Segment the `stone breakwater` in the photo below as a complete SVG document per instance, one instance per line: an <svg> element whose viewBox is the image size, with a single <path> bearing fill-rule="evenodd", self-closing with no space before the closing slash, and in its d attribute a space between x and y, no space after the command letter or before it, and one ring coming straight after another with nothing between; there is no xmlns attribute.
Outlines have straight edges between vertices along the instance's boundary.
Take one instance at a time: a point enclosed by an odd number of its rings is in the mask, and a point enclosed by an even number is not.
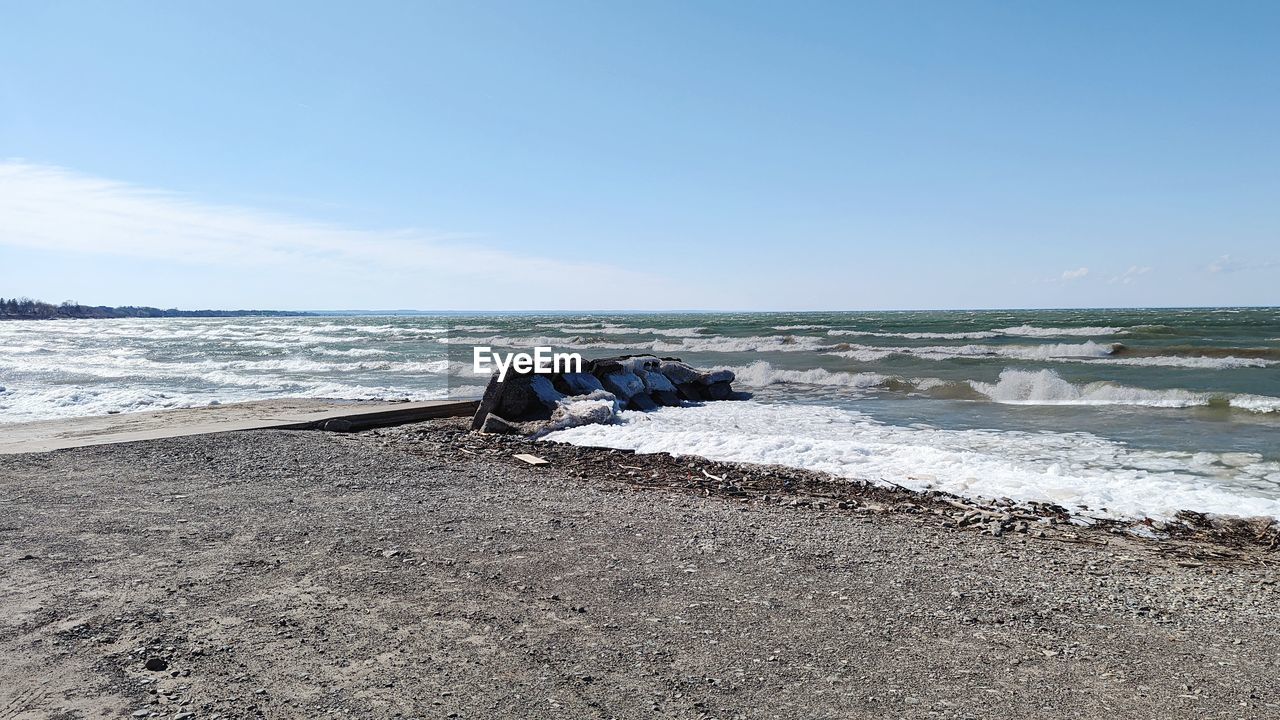
<svg viewBox="0 0 1280 720"><path fill-rule="evenodd" d="M733 390L734 372L726 370L701 371L677 358L661 358L649 355L636 355L587 360L581 372L509 374L503 381L492 375L472 422L472 430L500 433L540 434L578 425L609 422L623 409L648 411L663 406L675 407L685 401L696 402L744 399L750 396Z"/></svg>

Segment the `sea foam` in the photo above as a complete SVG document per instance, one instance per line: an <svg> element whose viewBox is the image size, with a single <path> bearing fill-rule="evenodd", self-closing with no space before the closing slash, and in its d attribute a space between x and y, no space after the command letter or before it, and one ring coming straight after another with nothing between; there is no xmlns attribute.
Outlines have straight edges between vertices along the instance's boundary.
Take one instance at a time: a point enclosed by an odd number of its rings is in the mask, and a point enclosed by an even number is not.
<svg viewBox="0 0 1280 720"><path fill-rule="evenodd" d="M826 407L766 404L749 401L682 408L668 408L650 413L623 412L617 424L578 427L551 434L545 440L634 450L643 453L691 454L718 460L784 465L826 472L843 478L895 483L922 490L931 488L974 497L1055 502L1094 515L1167 518L1184 509L1236 515L1280 517L1280 498L1257 491L1257 486L1280 483L1280 464L1250 453L1162 452L1139 450L1086 433L1002 432L986 430L950 430L885 425L856 412Z"/></svg>

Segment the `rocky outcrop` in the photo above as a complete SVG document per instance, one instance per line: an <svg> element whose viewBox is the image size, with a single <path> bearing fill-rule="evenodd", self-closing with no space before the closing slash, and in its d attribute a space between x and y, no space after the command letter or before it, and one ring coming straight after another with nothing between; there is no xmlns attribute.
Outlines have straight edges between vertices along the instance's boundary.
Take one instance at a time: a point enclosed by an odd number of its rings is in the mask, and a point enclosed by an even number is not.
<svg viewBox="0 0 1280 720"><path fill-rule="evenodd" d="M472 423L472 429L488 432L538 434L583 424L610 422L620 410L653 410L660 406L674 407L686 402L739 399L747 396L731 389L735 374L727 370L703 372L676 358L659 358L648 354L587 360L581 373L527 374L509 374L503 382L492 376Z"/></svg>

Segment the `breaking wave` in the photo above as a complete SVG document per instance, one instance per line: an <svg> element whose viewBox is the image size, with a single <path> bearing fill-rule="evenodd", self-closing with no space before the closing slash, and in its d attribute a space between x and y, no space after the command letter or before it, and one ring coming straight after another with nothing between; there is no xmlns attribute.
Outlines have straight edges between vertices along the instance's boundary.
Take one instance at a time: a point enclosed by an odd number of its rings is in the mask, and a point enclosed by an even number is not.
<svg viewBox="0 0 1280 720"><path fill-rule="evenodd" d="M850 344L840 344L827 354L864 361L874 361L895 354L915 356L932 360L945 360L961 358L999 357L1045 361L1090 359L1107 357L1118 350L1118 345L1097 343L1092 340L1076 344L1004 345L980 345L974 344L953 346L897 347Z"/></svg>
<svg viewBox="0 0 1280 720"><path fill-rule="evenodd" d="M949 332L900 332L834 329L827 331L830 336L900 337L906 339L932 339L949 340L988 339L1002 337L1082 337L1098 337L1128 333L1127 328L1098 326L1088 327L1043 327L1022 325L997 329Z"/></svg>
<svg viewBox="0 0 1280 720"><path fill-rule="evenodd" d="M1002 328L993 331L1004 335L1028 337L1066 337L1070 336L1095 337L1121 334L1127 332L1127 328L1099 326L1075 327L1043 327L1027 325L1021 325L1012 327Z"/></svg>
<svg viewBox="0 0 1280 720"><path fill-rule="evenodd" d="M857 336L914 339L939 339L943 340L986 339L1000 337L1002 333L995 331L943 332L897 332L875 331L847 330L834 329L827 332L829 336Z"/></svg>
<svg viewBox="0 0 1280 720"><path fill-rule="evenodd" d="M1107 382L1095 382L1082 385L1072 384L1051 370L1027 370L1005 369L996 383L968 381L974 389L994 402L1010 404L1051 405L1132 405L1167 408L1179 408L1208 405L1214 398L1212 394L1178 389L1155 390L1123 386Z"/></svg>
<svg viewBox="0 0 1280 720"><path fill-rule="evenodd" d="M722 366L715 369L728 369L734 372L738 381L745 385L753 387L765 387L776 384L797 384L834 386L860 389L881 387L893 381L901 382L900 378L876 373L855 373L834 371L818 368L801 370L779 369L764 361L758 361L746 366Z"/></svg>
<svg viewBox="0 0 1280 720"><path fill-rule="evenodd" d="M743 366L722 366L715 368L732 370L743 385L755 388L784 384L819 386L855 390L877 390L924 393L932 397L1019 405L1128 406L1163 408L1221 407L1256 413L1280 412L1280 398L1246 394L1218 393L1180 389L1146 389L1103 381L1074 384L1050 369L1034 370L1005 368L994 383L975 380L954 381L937 378L909 378L872 372L833 371L822 368L798 369L780 369L765 361L757 361Z"/></svg>

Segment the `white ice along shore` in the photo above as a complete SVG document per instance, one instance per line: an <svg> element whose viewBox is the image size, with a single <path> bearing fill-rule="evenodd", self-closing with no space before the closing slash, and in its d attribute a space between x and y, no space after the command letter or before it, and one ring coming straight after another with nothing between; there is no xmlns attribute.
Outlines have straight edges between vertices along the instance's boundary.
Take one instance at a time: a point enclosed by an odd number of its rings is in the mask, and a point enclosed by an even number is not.
<svg viewBox="0 0 1280 720"><path fill-rule="evenodd" d="M490 346L478 346L473 349L473 373L478 376L487 376L496 368L499 382L505 381L508 371L513 370L518 374L582 373L583 360L579 353L557 353L549 346L536 346L533 353L495 353Z"/></svg>
<svg viewBox="0 0 1280 720"><path fill-rule="evenodd" d="M1280 464L1253 453L1171 452L1138 449L1086 433L939 429L920 426L905 427L886 424L857 412L821 406L742 402L664 409L649 413L621 412L613 424L586 424L549 433L541 439L581 445L700 456L715 460L781 465L825 472L840 478L891 482L918 490L934 489L975 498L1000 498L1057 503L1083 516L1170 519L1180 510L1244 517L1280 517Z"/></svg>

